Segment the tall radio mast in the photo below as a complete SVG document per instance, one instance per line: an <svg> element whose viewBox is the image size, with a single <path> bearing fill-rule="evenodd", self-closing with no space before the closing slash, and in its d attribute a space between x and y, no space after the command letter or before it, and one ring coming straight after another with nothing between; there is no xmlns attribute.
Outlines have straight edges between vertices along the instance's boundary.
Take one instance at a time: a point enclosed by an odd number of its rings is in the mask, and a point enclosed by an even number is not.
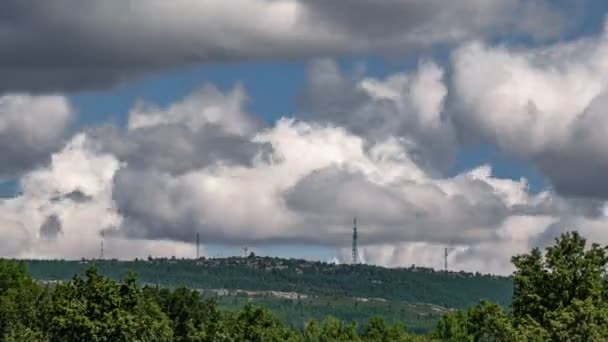
<svg viewBox="0 0 608 342"><path fill-rule="evenodd" d="M358 264L359 262L358 250L357 241L357 220L355 217L354 220L353 234L352 249L352 263L354 264Z"/></svg>
<svg viewBox="0 0 608 342"><path fill-rule="evenodd" d="M100 260L103 260L104 258L104 234L102 231L101 236L100 253Z"/></svg>
<svg viewBox="0 0 608 342"><path fill-rule="evenodd" d="M200 257L200 235L198 232L196 235L196 258L199 259Z"/></svg>

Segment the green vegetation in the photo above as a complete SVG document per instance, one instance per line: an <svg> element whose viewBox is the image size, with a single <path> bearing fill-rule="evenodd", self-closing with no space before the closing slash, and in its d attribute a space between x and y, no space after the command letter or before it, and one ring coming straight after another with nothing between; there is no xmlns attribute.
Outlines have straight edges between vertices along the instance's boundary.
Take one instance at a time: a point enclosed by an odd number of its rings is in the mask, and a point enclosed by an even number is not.
<svg viewBox="0 0 608 342"><path fill-rule="evenodd" d="M95 266L100 274L119 281L130 269L137 274L141 284L172 288L185 287L200 290L205 298L216 299L221 309L237 309L250 302L269 308L286 324L300 329L308 319L314 318L320 321L330 315L345 321L354 321L362 326L370 316L379 316L389 323L402 322L413 332L425 333L432 329L442 315L450 309L460 309L475 305L481 297L508 307L512 294L512 282L510 278L460 272L437 272L431 269L417 267L390 269L367 265L339 265L301 260L251 256L246 258L238 257L194 260L184 259L152 259L131 261L99 260L66 261L56 260L27 261L28 268L35 279L47 281L63 281L71 279L75 275L83 275L90 266Z"/></svg>
<svg viewBox="0 0 608 342"><path fill-rule="evenodd" d="M0 261L0 338L4 341L56 341L69 342L84 341L103 342L140 341L213 342L261 341L380 341L413 341L419 337L409 334L401 324L388 325L380 318L373 319L359 330L357 323L346 323L330 316L321 323L311 319L302 330L294 329L282 323L266 308L249 304L235 311L220 310L214 300L202 300L198 291L185 288L171 289L154 286L139 287L133 275L129 275L124 281L117 282L101 275L94 269L87 270L84 277L76 277L69 281L42 286L29 277L23 264L10 261Z"/></svg>
<svg viewBox="0 0 608 342"><path fill-rule="evenodd" d="M566 233L557 240L555 246L547 248L545 255L538 249L533 249L531 253L514 257L512 261L517 269L514 275L514 294L510 312L506 312L498 305L485 301L463 312L446 314L440 321L434 335L446 341L608 341L608 286L607 269L608 259L607 248L594 244L587 250L585 239L576 233Z"/></svg>
<svg viewBox="0 0 608 342"><path fill-rule="evenodd" d="M173 289L156 285L141 286L131 273L120 282L104 276L92 268L68 281L46 284L35 281L28 274L24 263L0 260L0 340L5 341L117 341L303 341L455 341L608 341L608 280L606 276L608 261L607 249L595 244L588 248L584 239L576 233L563 234L544 254L536 248L531 253L514 257L513 262L517 269L513 277L513 298L508 312L499 304L484 300L466 310L445 313L427 335L415 335L399 320L390 323L379 317L370 317L363 325L329 316L322 320L310 319L299 328L285 324L267 308L250 303L244 304L251 297L243 296L245 301L233 303L236 309L228 310L220 308L214 299L203 299L199 290L184 288Z"/></svg>
<svg viewBox="0 0 608 342"><path fill-rule="evenodd" d="M311 296L335 298L381 298L388 301L400 301L412 303L425 303L448 308L465 308L476 304L482 297L507 307L511 300L513 284L510 278L461 272L438 272L431 269L415 267L392 269L368 265L338 265L300 260L250 256L246 258L236 257L220 259L181 260L177 259L153 259L124 262L108 260L82 261L67 261L55 260L27 261L28 268L35 279L51 281L68 280L75 275L81 275L94 264L100 273L113 279L119 279L130 271L134 271L142 283L174 288L183 287L205 290L218 290L273 291L290 292Z"/></svg>
<svg viewBox="0 0 608 342"><path fill-rule="evenodd" d="M303 299L292 299L261 295L252 296L240 294L217 296L203 294L204 298L213 299L219 303L219 307L230 310L236 310L250 303L270 309L281 321L294 328L303 328L309 319L315 319L319 321L330 315L344 321L355 322L359 325L365 324L369 317L376 316L391 324L398 322L405 324L411 332L426 333L434 327L441 316L449 310L425 304L413 304L404 302L364 301L354 300L350 298L341 298L319 297Z"/></svg>

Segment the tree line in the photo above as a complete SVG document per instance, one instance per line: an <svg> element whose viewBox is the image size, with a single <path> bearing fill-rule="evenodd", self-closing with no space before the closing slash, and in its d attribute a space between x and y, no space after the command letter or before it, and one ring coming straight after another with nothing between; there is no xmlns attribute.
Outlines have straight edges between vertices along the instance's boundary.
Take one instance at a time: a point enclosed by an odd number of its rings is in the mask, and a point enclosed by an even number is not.
<svg viewBox="0 0 608 342"><path fill-rule="evenodd" d="M186 288L171 289L158 286L141 286L132 273L119 282L102 275L95 268L87 269L85 276L77 276L68 281L42 284L29 275L25 264L13 261L0 260L0 336L3 341L93 341L220 341L320 341L513 341L608 341L608 279L606 275L608 260L607 248L595 244L587 247L585 239L577 233L565 233L543 252L537 248L526 254L515 256L512 260L516 269L513 275L513 299L507 310L501 305L485 300L467 309L448 313L441 318L434 329L426 335L412 335L400 321L390 325L381 318L373 317L361 325L329 317L321 321L309 320L303 328L295 328L285 324L263 306L247 305L237 310L221 310L213 300L202 300L199 291Z"/></svg>

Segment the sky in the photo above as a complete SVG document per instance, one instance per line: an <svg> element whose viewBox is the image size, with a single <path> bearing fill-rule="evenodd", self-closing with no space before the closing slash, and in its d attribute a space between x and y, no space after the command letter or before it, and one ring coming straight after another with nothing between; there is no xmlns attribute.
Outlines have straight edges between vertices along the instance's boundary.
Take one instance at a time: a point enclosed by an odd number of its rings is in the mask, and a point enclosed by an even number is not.
<svg viewBox="0 0 608 342"><path fill-rule="evenodd" d="M105 257L124 259L153 256L195 257L197 233L201 236L203 256L239 255L244 246L257 254L349 263L353 217L358 219L360 258L367 263L391 267L443 267L443 248L449 248L449 269L502 274L512 273L511 256L549 245L562 233L576 229L593 242L608 244L608 154L606 150L608 122L608 5L605 1L493 0L382 0L246 0L102 1L52 0L43 2L7 0L0 5L0 256L15 258L98 258L103 238Z"/></svg>

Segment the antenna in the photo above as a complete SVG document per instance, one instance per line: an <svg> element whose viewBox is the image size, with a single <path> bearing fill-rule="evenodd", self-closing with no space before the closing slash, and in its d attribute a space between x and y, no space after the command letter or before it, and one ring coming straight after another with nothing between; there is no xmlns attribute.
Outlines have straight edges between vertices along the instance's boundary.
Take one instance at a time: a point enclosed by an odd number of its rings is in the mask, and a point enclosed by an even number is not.
<svg viewBox="0 0 608 342"><path fill-rule="evenodd" d="M199 259L200 259L200 235L198 232L196 235L196 258Z"/></svg>
<svg viewBox="0 0 608 342"><path fill-rule="evenodd" d="M357 264L359 263L358 256L357 235L357 220L358 219L354 218L353 236L352 247L352 262L353 264Z"/></svg>
<svg viewBox="0 0 608 342"><path fill-rule="evenodd" d="M448 256L451 250L454 243L454 241L450 241L450 247L445 247L444 250L444 271L447 272L448 272Z"/></svg>
<svg viewBox="0 0 608 342"><path fill-rule="evenodd" d="M102 230L101 234L101 238L100 253L100 260L104 259L104 233Z"/></svg>

